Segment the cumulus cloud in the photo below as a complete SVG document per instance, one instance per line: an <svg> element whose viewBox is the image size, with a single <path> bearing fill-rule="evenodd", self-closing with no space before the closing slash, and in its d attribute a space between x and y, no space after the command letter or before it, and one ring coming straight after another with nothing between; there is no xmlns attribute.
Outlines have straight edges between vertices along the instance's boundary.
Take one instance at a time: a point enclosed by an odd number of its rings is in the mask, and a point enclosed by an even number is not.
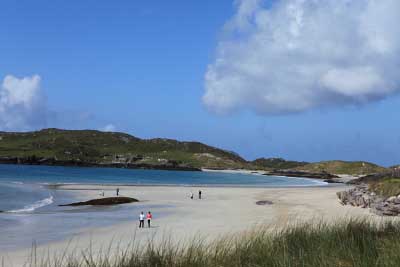
<svg viewBox="0 0 400 267"><path fill-rule="evenodd" d="M107 125L101 128L100 131L109 132L115 132L117 129L115 125L111 124L107 124Z"/></svg>
<svg viewBox="0 0 400 267"><path fill-rule="evenodd" d="M18 78L11 75L7 75L0 86L0 130L29 130L33 128L40 128L46 126L46 104L45 97L40 88L40 84L41 78L37 74L30 77Z"/></svg>
<svg viewBox="0 0 400 267"><path fill-rule="evenodd" d="M207 107L216 113L225 113L240 109L250 109L260 114L280 114L306 111L314 108L363 104L382 99L400 91L400 27L398 27L400 4L399 0L282 0L274 2L271 7L266 0L236 0L237 11L233 18L225 24L223 37L218 44L215 61L209 65L205 77L205 92L203 100Z"/></svg>

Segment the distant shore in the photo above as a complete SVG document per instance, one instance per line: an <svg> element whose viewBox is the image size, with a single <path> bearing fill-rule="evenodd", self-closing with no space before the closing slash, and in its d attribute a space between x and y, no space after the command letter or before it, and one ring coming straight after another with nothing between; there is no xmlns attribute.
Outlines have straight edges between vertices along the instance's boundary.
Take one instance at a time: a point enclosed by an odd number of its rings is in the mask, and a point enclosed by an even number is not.
<svg viewBox="0 0 400 267"><path fill-rule="evenodd" d="M161 170L184 171L201 171L201 169L193 167L173 164L157 164L135 163L98 163L81 161L73 160L59 160L52 158L47 158L25 157L20 158L18 157L0 157L0 164L26 165L54 166L73 167L87 167L110 168L138 169Z"/></svg>
<svg viewBox="0 0 400 267"><path fill-rule="evenodd" d="M348 175L350 174L342 175L335 175L324 173L312 173L297 171L284 170L280 171L275 171L255 170L239 169L235 170L223 169L214 169L202 168L201 171L208 172L236 173L245 174L261 175L272 176L277 176L297 178L305 178L310 179L323 180L329 183L346 183L352 180L359 178L361 176Z"/></svg>
<svg viewBox="0 0 400 267"><path fill-rule="evenodd" d="M208 172L214 172L231 173L249 174L263 175L267 172L263 170L257 170L239 169L215 169L205 168L201 168L201 171Z"/></svg>

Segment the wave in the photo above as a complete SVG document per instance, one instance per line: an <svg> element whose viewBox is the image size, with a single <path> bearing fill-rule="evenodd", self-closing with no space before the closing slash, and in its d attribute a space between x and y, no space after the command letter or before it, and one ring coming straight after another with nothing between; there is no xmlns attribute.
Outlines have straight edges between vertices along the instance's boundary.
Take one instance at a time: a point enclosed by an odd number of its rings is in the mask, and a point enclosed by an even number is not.
<svg viewBox="0 0 400 267"><path fill-rule="evenodd" d="M50 197L43 199L32 204L26 205L24 208L15 210L5 211L8 213L21 213L32 212L37 209L51 204L54 202L53 198L54 197L50 195Z"/></svg>

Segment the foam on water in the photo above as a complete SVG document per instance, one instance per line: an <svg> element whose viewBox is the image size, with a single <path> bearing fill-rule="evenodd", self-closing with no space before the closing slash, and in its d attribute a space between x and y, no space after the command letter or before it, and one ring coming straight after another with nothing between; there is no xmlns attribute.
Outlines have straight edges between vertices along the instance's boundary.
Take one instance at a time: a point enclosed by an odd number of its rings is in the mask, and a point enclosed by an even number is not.
<svg viewBox="0 0 400 267"><path fill-rule="evenodd" d="M32 212L39 208L52 204L54 202L53 198L54 197L50 195L49 197L38 201L32 204L27 205L23 208L14 210L6 211L4 212L13 213L23 213Z"/></svg>

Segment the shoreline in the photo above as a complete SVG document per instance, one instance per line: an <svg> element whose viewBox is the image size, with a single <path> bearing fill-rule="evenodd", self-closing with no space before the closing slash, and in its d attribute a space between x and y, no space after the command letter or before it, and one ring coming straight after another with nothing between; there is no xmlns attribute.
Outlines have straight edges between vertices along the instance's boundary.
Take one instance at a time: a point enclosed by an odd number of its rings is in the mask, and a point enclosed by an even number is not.
<svg viewBox="0 0 400 267"><path fill-rule="evenodd" d="M201 171L201 169L196 167L173 165L168 165L164 164L156 165L144 163L137 164L127 163L98 163L78 161L71 160L69 161L56 160L51 158L40 159L40 158L32 162L31 159L25 158L19 158L15 157L11 158L0 158L0 164L5 165L37 166L71 167L84 168L109 168L122 169L145 170L154 170L177 171Z"/></svg>
<svg viewBox="0 0 400 267"><path fill-rule="evenodd" d="M291 179L302 180L306 180L315 182L315 185L283 185L267 186L259 184L250 185L240 184L192 184L188 183L176 184L170 183L172 184L153 183L155 184L147 183L83 183L79 182L73 183L62 183L64 182L56 183L39 183L47 188L54 189L58 189L63 186L67 185L76 185L99 186L121 186L144 187L156 187L160 186L165 187L203 187L210 188L214 187L219 188L286 188L309 187L318 187L329 186L334 187L343 183L337 183L331 184L320 179L307 177L279 176L271 175L273 177L279 177ZM266 172L260 170L256 171L244 169L233 170L227 169L223 169L219 170L202 168L201 171L204 172L227 173L228 174L238 174L253 175L260 176L269 177L270 175L265 175ZM73 190L72 188L67 190Z"/></svg>
<svg viewBox="0 0 400 267"><path fill-rule="evenodd" d="M206 172L213 172L226 173L235 174L233 173L244 174L250 174L259 175L263 175L267 172L263 170L257 170L239 169L215 169L201 168L201 171Z"/></svg>
<svg viewBox="0 0 400 267"><path fill-rule="evenodd" d="M188 240L200 234L209 240L219 236L241 233L259 227L275 228L294 223L320 218L328 222L340 218L353 218L359 216L365 216L369 218L376 218L366 210L340 205L335 192L352 187L345 185L330 187L262 188L251 188L213 187L203 188L203 200L196 199L198 187L187 187L173 186L169 187L161 186L120 186L121 196L135 197L142 202L125 205L131 219L127 221L116 222L108 226L83 228L76 234L67 238L54 242L39 245L37 250L40 255L45 255L49 249L53 254L62 251L67 247L68 242L72 242L74 246L80 249L88 248L91 242L98 244L109 244L112 240L121 239L121 243L125 245L133 241L141 243L153 237L157 242L167 235L173 236L175 241ZM114 193L115 185L70 185L61 186L55 190L67 191L74 190L81 200L99 198L98 192L104 190L107 196ZM12 259L14 266L21 266L29 257L31 249L20 249L6 252L0 252L0 259L3 257ZM140 209L144 211L151 210L154 215L154 228L139 230L137 226L137 214ZM256 205L260 201L273 203L270 205ZM191 191L195 193L195 199L191 200L189 196ZM32 240L26 241L32 245ZM94 249L100 249L96 245Z"/></svg>

